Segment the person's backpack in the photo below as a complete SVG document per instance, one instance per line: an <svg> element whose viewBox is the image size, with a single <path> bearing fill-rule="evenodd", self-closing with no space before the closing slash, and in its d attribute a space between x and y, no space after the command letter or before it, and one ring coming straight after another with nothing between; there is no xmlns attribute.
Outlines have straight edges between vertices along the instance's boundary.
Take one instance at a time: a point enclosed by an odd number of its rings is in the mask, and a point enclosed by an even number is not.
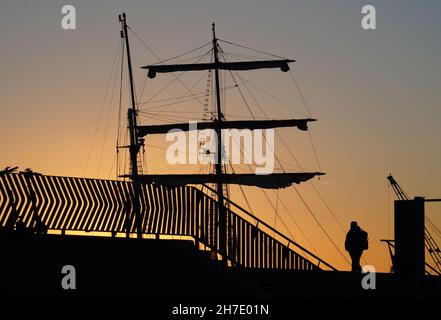
<svg viewBox="0 0 441 320"><path fill-rule="evenodd" d="M368 233L366 231L362 230L360 232L360 241L361 249L363 250L367 250L368 248Z"/></svg>

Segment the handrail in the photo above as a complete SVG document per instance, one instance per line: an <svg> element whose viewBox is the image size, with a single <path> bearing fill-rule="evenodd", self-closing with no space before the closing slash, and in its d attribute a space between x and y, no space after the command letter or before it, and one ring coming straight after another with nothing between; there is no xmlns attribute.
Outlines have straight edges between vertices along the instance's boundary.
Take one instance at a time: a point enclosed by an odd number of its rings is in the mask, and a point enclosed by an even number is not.
<svg viewBox="0 0 441 320"><path fill-rule="evenodd" d="M272 227L262 220L231 200L226 198L224 200L231 204L255 220L259 223L262 224L273 232L275 233L284 239L288 242L287 247L291 243L297 247L298 248L305 252L334 271L338 271L337 269L314 254L299 244L289 238L288 237ZM214 189L204 184L204 187L213 192L217 192Z"/></svg>

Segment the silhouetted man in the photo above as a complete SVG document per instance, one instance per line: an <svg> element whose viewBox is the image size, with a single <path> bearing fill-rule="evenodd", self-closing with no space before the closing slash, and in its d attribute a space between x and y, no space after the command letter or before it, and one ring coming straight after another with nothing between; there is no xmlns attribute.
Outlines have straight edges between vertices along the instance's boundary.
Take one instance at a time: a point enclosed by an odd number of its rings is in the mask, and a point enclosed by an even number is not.
<svg viewBox="0 0 441 320"><path fill-rule="evenodd" d="M352 261L352 272L361 272L362 270L360 263L360 259L364 249L365 250L368 249L368 243L367 232L362 230L358 225L356 221L352 221L350 227L350 229L346 235L345 246L346 251L348 251L351 257Z"/></svg>

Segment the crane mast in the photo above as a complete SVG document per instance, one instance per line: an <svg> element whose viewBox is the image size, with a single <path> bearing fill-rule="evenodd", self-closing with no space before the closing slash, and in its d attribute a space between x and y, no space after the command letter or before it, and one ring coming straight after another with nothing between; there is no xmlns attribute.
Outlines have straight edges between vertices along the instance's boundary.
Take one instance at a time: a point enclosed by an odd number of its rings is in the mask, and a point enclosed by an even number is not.
<svg viewBox="0 0 441 320"><path fill-rule="evenodd" d="M435 269L437 273L441 273L441 251L427 228L425 226L425 236L424 234L425 242L425 246L430 255L435 263L435 267L427 266L433 270ZM387 178L398 199L401 200L410 200L409 196L405 192L391 174Z"/></svg>

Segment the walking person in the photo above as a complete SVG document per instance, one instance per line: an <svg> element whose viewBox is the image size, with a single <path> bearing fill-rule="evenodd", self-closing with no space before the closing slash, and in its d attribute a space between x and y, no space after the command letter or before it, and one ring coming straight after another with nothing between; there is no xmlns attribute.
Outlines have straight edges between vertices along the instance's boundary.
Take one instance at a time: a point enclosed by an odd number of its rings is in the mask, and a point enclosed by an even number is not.
<svg viewBox="0 0 441 320"><path fill-rule="evenodd" d="M360 263L360 259L362 255L363 251L368 249L368 236L367 232L361 229L358 225L356 221L352 221L350 225L350 229L346 235L345 244L345 248L349 253L352 260L352 272L361 272L362 270Z"/></svg>

